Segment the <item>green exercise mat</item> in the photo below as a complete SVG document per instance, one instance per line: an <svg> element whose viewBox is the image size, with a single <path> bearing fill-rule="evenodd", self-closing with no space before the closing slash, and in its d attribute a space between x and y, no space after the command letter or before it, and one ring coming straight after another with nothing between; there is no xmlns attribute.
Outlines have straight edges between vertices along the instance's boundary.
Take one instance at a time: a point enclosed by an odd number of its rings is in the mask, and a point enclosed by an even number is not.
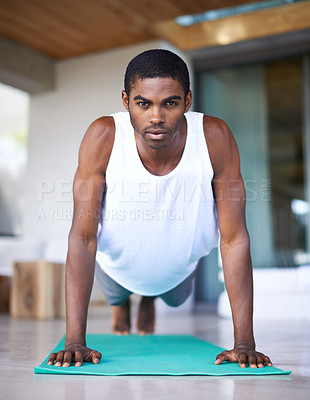
<svg viewBox="0 0 310 400"><path fill-rule="evenodd" d="M40 366L33 369L36 374L73 374L114 376L121 375L171 375L175 376L188 375L211 375L215 376L226 375L255 375L288 374L292 371L286 371L273 367L268 367L253 369L248 367L242 369L237 363L224 363L220 365L214 365L215 358L223 349L193 336L187 335L157 335L143 336L135 335L121 336L109 334L88 334L87 339L87 346L102 353L102 358L99 364L85 363L80 367L75 367L73 363L68 367L56 367L52 365L47 365L48 356ZM55 348L53 352L64 349L64 337Z"/></svg>

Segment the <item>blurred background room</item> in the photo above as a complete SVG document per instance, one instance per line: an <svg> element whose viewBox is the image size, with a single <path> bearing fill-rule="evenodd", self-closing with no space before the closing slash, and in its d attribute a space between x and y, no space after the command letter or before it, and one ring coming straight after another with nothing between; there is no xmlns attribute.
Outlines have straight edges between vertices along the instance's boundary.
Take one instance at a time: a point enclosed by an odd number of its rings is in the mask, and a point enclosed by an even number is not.
<svg viewBox="0 0 310 400"><path fill-rule="evenodd" d="M309 320L310 288L310 82L310 1L286 0L258 1L213 1L193 0L189 1L63 0L44 1L36 0L0 0L0 239L1 309L8 311L12 286L14 263L37 263L36 268L44 262L64 265L66 259L67 239L72 217L72 187L80 142L89 124L98 117L122 110L121 95L124 71L129 60L141 51L153 48L166 48L177 52L189 64L194 100L192 109L224 119L232 129L239 147L242 171L247 193L247 225L250 233L255 282L255 317L266 319ZM228 319L231 315L224 287L219 252L215 250L201 262L193 296L181 310L192 313L198 310L211 310ZM95 285L91 304L105 303ZM61 284L61 279L55 282L56 294ZM159 305L159 311L170 312L163 305Z"/></svg>
<svg viewBox="0 0 310 400"><path fill-rule="evenodd" d="M309 395L310 257L310 0L304 0L38 0L0 0L0 349L1 399L74 398L79 400L100 398L155 399L205 398L206 393L217 399L304 399ZM180 55L189 66L194 100L192 109L224 119L230 127L238 144L247 197L246 213L254 270L254 321L256 338L260 349L270 356L276 366L294 372L290 377L260 379L196 377L121 377L101 379L33 375L33 367L44 359L65 332L64 289L64 268L72 216L72 184L78 160L78 151L83 136L90 123L101 116L124 110L121 99L125 69L129 61L138 53L153 48L169 49ZM232 347L232 327L230 307L224 286L220 254L217 249L201 260L192 296L179 309L170 309L157 299L157 334L181 333L194 335L225 348ZM88 333L111 333L111 311L95 282L89 309Z"/></svg>

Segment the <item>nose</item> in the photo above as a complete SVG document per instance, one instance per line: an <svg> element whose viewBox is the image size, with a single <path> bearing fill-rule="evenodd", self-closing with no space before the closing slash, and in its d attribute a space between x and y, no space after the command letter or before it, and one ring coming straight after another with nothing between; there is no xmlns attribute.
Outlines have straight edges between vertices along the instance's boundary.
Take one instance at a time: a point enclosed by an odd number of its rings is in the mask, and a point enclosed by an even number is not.
<svg viewBox="0 0 310 400"><path fill-rule="evenodd" d="M154 106L152 108L151 106L150 113L149 122L155 125L157 125L161 123L164 123L165 119L164 118L163 112L160 107Z"/></svg>

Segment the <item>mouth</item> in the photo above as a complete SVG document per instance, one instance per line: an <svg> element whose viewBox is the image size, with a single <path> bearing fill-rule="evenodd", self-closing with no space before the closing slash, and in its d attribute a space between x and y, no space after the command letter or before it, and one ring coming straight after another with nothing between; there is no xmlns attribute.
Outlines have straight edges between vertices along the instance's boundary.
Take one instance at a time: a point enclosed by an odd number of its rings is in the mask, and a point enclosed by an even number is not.
<svg viewBox="0 0 310 400"><path fill-rule="evenodd" d="M146 133L153 134L165 134L166 132L167 131L156 129L154 130L147 130Z"/></svg>
<svg viewBox="0 0 310 400"><path fill-rule="evenodd" d="M146 136L147 134L150 138L158 140L164 138L166 134L166 132L165 131L155 130L148 130L150 131L146 131Z"/></svg>

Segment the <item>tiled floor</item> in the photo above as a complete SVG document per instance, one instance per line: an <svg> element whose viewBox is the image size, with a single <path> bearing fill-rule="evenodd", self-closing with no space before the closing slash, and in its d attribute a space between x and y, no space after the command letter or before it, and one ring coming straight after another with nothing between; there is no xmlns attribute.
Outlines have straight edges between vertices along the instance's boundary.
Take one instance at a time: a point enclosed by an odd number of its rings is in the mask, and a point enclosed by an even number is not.
<svg viewBox="0 0 310 400"><path fill-rule="evenodd" d="M140 377L136 376L116 377L33 375L33 366L40 364L66 330L64 320L42 321L14 320L5 315L0 315L0 399L33 399L54 400L64 399L69 400L124 399L128 400L161 399L211 399L215 400L270 399L310 399L310 322L257 322L255 326L257 347L270 356L276 367L294 371L290 376L248 377ZM166 315L158 315L156 333L179 333L192 334L228 349L232 343L232 332L231 321L220 319L215 315L201 312L193 315L170 312ZM110 309L91 309L88 327L88 333L110 333Z"/></svg>

